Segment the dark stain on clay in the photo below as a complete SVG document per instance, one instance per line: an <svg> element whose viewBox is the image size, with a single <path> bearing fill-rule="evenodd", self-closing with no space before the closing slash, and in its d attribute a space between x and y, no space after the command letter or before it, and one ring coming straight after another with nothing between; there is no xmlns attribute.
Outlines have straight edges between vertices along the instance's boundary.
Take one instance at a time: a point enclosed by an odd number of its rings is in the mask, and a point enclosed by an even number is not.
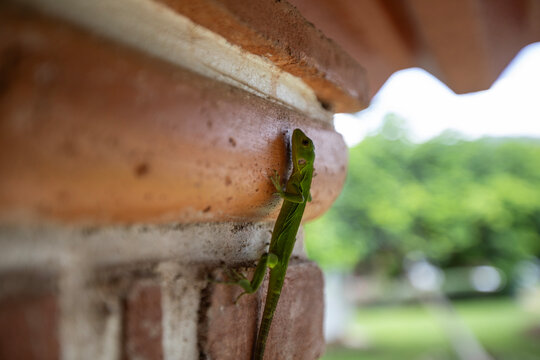
<svg viewBox="0 0 540 360"><path fill-rule="evenodd" d="M228 140L230 144L234 147L236 147L237 144L235 139L231 137L230 136Z"/></svg>
<svg viewBox="0 0 540 360"><path fill-rule="evenodd" d="M203 213L206 213L210 211L211 210L211 206L207 206L203 211Z"/></svg>
<svg viewBox="0 0 540 360"><path fill-rule="evenodd" d="M56 193L56 197L59 201L64 202L69 201L70 197L69 193L67 191L61 190Z"/></svg>
<svg viewBox="0 0 540 360"><path fill-rule="evenodd" d="M318 101L323 109L328 111L332 111L333 107L331 103L327 101L320 98L317 98Z"/></svg>
<svg viewBox="0 0 540 360"><path fill-rule="evenodd" d="M206 287L202 289L200 299L199 307L197 316L198 318L197 331L197 335L199 354L199 359L208 359L203 349L207 348L207 343L208 339L207 336L209 323L208 318L208 311L211 305L212 293L214 288L214 284L209 280Z"/></svg>
<svg viewBox="0 0 540 360"><path fill-rule="evenodd" d="M61 145L60 149L62 153L68 157L69 157L73 158L78 156L78 149L75 143L69 139L66 139Z"/></svg>
<svg viewBox="0 0 540 360"><path fill-rule="evenodd" d="M81 230L81 234L86 237L91 236L95 234L99 231L97 227L86 227L82 229Z"/></svg>
<svg viewBox="0 0 540 360"><path fill-rule="evenodd" d="M134 172L137 177L142 177L148 174L150 169L148 164L146 163L140 163L134 168Z"/></svg>
<svg viewBox="0 0 540 360"><path fill-rule="evenodd" d="M235 234L244 230L247 226L247 224L243 223L236 223L238 224L234 224L231 230L231 233Z"/></svg>
<svg viewBox="0 0 540 360"><path fill-rule="evenodd" d="M0 54L0 97L9 90L11 84L17 75L17 70L18 69L23 57L22 50L17 46L11 46L3 50Z"/></svg>

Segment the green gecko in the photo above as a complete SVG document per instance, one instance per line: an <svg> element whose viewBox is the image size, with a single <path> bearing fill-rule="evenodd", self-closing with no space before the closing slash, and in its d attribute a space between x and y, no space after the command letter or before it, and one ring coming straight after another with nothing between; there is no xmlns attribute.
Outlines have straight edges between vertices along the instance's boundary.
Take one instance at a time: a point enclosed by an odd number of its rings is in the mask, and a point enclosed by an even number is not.
<svg viewBox="0 0 540 360"><path fill-rule="evenodd" d="M233 283L242 287L244 291L237 299L246 294L251 294L257 291L265 277L266 267L270 268L270 274L268 290L262 320L259 329L252 358L254 360L262 360L269 331L281 292L290 258L307 201L311 201L310 189L314 170L315 151L313 143L300 129L294 129L292 136L292 157L293 169L284 189L281 185L279 175L276 170L275 175L270 178L280 196L284 201L274 227L268 252L262 255L257 265L251 282L244 277Z"/></svg>

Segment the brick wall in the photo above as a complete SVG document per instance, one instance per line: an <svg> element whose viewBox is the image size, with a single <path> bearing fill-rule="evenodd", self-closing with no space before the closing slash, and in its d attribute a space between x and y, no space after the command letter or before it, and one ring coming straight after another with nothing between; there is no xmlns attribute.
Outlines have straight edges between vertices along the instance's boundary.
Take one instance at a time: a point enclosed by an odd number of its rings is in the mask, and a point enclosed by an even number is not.
<svg viewBox="0 0 540 360"><path fill-rule="evenodd" d="M19 0L0 4L0 233L0 359L248 359L263 306L265 289L234 304L239 289L210 281L223 278L225 268L237 267L248 273L267 246L280 203L267 176L275 169L285 177L290 170L289 138L293 129L300 126L315 142L317 158L312 196L304 217L308 220L325 213L337 196L344 182L347 164L346 146L333 128L331 117L334 109L353 111L366 105L364 70L308 22L287 2L259 1L248 7L229 1L155 1L151 0L87 1ZM322 354L323 281L320 270L304 256L300 232L268 343L266 359L315 359Z"/></svg>

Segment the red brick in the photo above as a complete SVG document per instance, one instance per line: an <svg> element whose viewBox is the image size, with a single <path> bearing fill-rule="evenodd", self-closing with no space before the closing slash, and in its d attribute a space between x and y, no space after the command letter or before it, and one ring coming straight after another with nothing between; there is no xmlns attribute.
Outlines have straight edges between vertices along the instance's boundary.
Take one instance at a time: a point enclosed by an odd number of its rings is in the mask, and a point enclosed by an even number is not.
<svg viewBox="0 0 540 360"><path fill-rule="evenodd" d="M501 0L489 1L467 0L442 1L424 0L389 1L372 0L290 0L309 21L344 48L353 58L366 68L371 98L396 70L412 67L421 67L432 73L457 93L462 93L488 89L511 60L523 46L540 40L540 8L537 1L523 1Z"/></svg>
<svg viewBox="0 0 540 360"><path fill-rule="evenodd" d="M235 298L243 291L239 287L222 284L214 284L207 288L207 293L203 295L203 304L201 308L203 318L199 326L199 340L204 351L209 358L220 360L230 359L241 360L251 360L251 350L257 326L257 315L260 304L260 292L253 295L245 295L234 305ZM223 272L215 272L213 277L222 280L227 279ZM253 275L251 270L246 273L249 278Z"/></svg>
<svg viewBox="0 0 540 360"><path fill-rule="evenodd" d="M6 360L11 359L59 359L59 337L58 318L59 312L58 299L55 294L46 293L44 294L23 294L11 295L0 298L0 359Z"/></svg>
<svg viewBox="0 0 540 360"><path fill-rule="evenodd" d="M287 1L261 0L250 2L248 7L243 1L229 0L159 0L199 24L222 36L232 43L254 54L265 57L283 70L299 77L314 90L318 98L324 106L335 112L356 112L368 106L365 72L361 65L341 48L305 19L299 11Z"/></svg>
<svg viewBox="0 0 540 360"><path fill-rule="evenodd" d="M274 317L267 344L265 355L265 360L276 359L314 360L319 358L324 350L323 323L324 308L323 289L323 280L321 272L315 264L311 263L293 261L289 267L280 300ZM267 284L266 280L257 294L243 296L236 306L233 302L237 295L242 292L240 288L223 284L213 285L209 288L204 323L202 328L204 332L202 348L208 357L217 360L250 360L256 329L256 321L262 314Z"/></svg>
<svg viewBox="0 0 540 360"><path fill-rule="evenodd" d="M124 333L123 340L123 355L124 359L159 359L163 358L162 340L162 320L161 297L161 289L159 285L155 284L142 282L134 285L130 290L125 301L123 320L123 329Z"/></svg>
<svg viewBox="0 0 540 360"><path fill-rule="evenodd" d="M317 174L312 185L313 200L306 209L305 219L318 216L328 209L341 190L346 175L347 149L342 138L329 124L314 121L296 112L239 89L194 74L186 70L92 35L58 20L2 4L0 8L0 62L5 70L0 76L3 92L0 110L0 219L23 222L46 219L99 224L103 223L248 221L274 218L277 214L279 201L268 178L274 168L284 174L290 162L287 155L287 135L300 126L314 141L317 154L315 165Z"/></svg>
<svg viewBox="0 0 540 360"><path fill-rule="evenodd" d="M324 282L320 269L313 263L299 263L289 268L283 290L268 338L266 360L280 360L284 359L307 360L318 359L324 352L323 320L324 316L324 296L323 292Z"/></svg>

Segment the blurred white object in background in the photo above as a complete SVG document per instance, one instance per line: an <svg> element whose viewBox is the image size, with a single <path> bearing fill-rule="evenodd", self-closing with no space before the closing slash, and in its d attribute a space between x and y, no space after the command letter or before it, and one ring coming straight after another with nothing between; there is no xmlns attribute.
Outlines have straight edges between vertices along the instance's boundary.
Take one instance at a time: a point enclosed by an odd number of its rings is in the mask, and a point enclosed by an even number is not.
<svg viewBox="0 0 540 360"><path fill-rule="evenodd" d="M344 295L345 291L345 279L344 274L337 272L324 274L325 280L325 308L324 327L325 339L327 343L336 342L342 338L346 330L346 326L345 326L353 313L353 307L347 300Z"/></svg>
<svg viewBox="0 0 540 360"><path fill-rule="evenodd" d="M503 279L502 274L499 270L494 267L490 266L476 266L471 270L470 275L470 280L472 285L477 291L482 292L493 292L497 291L501 287L503 283Z"/></svg>
<svg viewBox="0 0 540 360"><path fill-rule="evenodd" d="M444 282L444 275L442 271L425 260L414 262L408 266L407 276L410 282L414 288L420 291L427 292L434 292L440 289Z"/></svg>
<svg viewBox="0 0 540 360"><path fill-rule="evenodd" d="M540 260L534 261L522 261L516 268L516 278L518 299L520 303L526 311L536 314L540 314Z"/></svg>

